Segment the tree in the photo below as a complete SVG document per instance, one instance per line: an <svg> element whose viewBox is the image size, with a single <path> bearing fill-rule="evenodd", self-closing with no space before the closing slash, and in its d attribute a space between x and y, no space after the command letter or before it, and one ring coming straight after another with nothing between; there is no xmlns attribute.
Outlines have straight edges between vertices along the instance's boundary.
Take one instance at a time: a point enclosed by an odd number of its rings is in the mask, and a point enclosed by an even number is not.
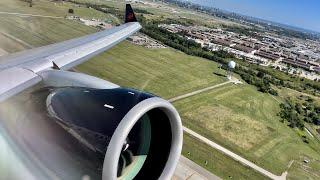
<svg viewBox="0 0 320 180"><path fill-rule="evenodd" d="M262 78L265 76L265 73L260 71L257 73L257 77Z"/></svg>
<svg viewBox="0 0 320 180"><path fill-rule="evenodd" d="M309 142L306 136L304 135L302 135L302 138L303 142L307 143L308 145Z"/></svg>
<svg viewBox="0 0 320 180"><path fill-rule="evenodd" d="M271 95L278 96L278 92L274 89L270 89L269 92Z"/></svg>
<svg viewBox="0 0 320 180"><path fill-rule="evenodd" d="M74 12L74 10L72 9L68 9L68 13L73 14Z"/></svg>
<svg viewBox="0 0 320 180"><path fill-rule="evenodd" d="M304 127L304 121L303 116L298 113L297 112L295 109L295 104L293 101L289 100L288 99L285 103L281 103L280 106L281 110L279 113L280 117L288 122L290 127L294 128L297 127L301 129L305 128Z"/></svg>
<svg viewBox="0 0 320 180"><path fill-rule="evenodd" d="M313 120L312 120L315 125L320 125L320 115L318 115L314 117Z"/></svg>
<svg viewBox="0 0 320 180"><path fill-rule="evenodd" d="M29 7L32 7L33 5L33 1L31 0L21 0L28 3L29 3Z"/></svg>
<svg viewBox="0 0 320 180"><path fill-rule="evenodd" d="M295 105L295 109L299 114L303 114L304 112L302 105L300 103L296 103Z"/></svg>
<svg viewBox="0 0 320 180"><path fill-rule="evenodd" d="M307 101L309 102L313 102L315 100L309 96L308 95Z"/></svg>

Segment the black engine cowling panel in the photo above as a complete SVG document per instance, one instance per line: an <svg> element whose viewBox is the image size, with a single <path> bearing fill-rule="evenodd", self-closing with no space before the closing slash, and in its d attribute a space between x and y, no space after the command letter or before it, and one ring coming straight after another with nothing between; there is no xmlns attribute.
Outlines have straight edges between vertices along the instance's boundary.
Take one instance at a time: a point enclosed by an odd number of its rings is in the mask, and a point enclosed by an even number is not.
<svg viewBox="0 0 320 180"><path fill-rule="evenodd" d="M64 88L54 91L49 97L47 101L47 106L50 107L49 112L54 116L69 125L73 125L78 127L82 127L91 131L102 134L106 136L111 137L120 122L127 113L131 109L137 104L146 99L153 97L153 95L130 89L121 88L109 89L74 88L73 86L69 88Z"/></svg>

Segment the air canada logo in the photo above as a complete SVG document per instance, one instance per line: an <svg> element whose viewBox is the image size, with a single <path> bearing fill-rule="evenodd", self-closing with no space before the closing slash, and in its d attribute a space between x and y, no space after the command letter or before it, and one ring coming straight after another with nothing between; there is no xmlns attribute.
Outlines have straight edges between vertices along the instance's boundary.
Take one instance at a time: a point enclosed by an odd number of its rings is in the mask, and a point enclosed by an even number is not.
<svg viewBox="0 0 320 180"><path fill-rule="evenodd" d="M127 16L128 21L133 21L134 19L134 14L133 13L129 13Z"/></svg>

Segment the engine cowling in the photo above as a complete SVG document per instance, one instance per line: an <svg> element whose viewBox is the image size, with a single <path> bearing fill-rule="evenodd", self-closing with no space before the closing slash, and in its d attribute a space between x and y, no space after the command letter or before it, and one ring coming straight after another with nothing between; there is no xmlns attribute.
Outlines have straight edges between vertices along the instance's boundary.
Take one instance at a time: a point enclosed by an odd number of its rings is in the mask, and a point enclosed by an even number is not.
<svg viewBox="0 0 320 180"><path fill-rule="evenodd" d="M121 88L103 89L99 89L83 87L68 87L55 89L47 98L46 104L49 113L59 124L67 129L71 129L75 136L94 156L101 157L102 168L102 177L107 180L112 179L169 179L173 174L179 159L182 147L182 125L179 115L173 106L168 102L151 94L146 93L131 89Z"/></svg>

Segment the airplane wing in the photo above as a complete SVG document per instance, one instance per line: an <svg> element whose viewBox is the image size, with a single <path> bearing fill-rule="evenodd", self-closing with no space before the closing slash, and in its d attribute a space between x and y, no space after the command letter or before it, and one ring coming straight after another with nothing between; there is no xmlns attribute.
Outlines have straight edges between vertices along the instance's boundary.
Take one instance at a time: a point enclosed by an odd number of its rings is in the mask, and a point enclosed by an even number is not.
<svg viewBox="0 0 320 180"><path fill-rule="evenodd" d="M56 69L67 70L86 61L96 55L103 52L124 40L131 35L141 29L141 25L137 22L130 5L127 5L125 24L103 31L93 34L59 43L46 46L21 52L6 56L0 58L0 102L22 91L27 88L39 83L43 79L37 74L43 71L51 69Z"/></svg>

